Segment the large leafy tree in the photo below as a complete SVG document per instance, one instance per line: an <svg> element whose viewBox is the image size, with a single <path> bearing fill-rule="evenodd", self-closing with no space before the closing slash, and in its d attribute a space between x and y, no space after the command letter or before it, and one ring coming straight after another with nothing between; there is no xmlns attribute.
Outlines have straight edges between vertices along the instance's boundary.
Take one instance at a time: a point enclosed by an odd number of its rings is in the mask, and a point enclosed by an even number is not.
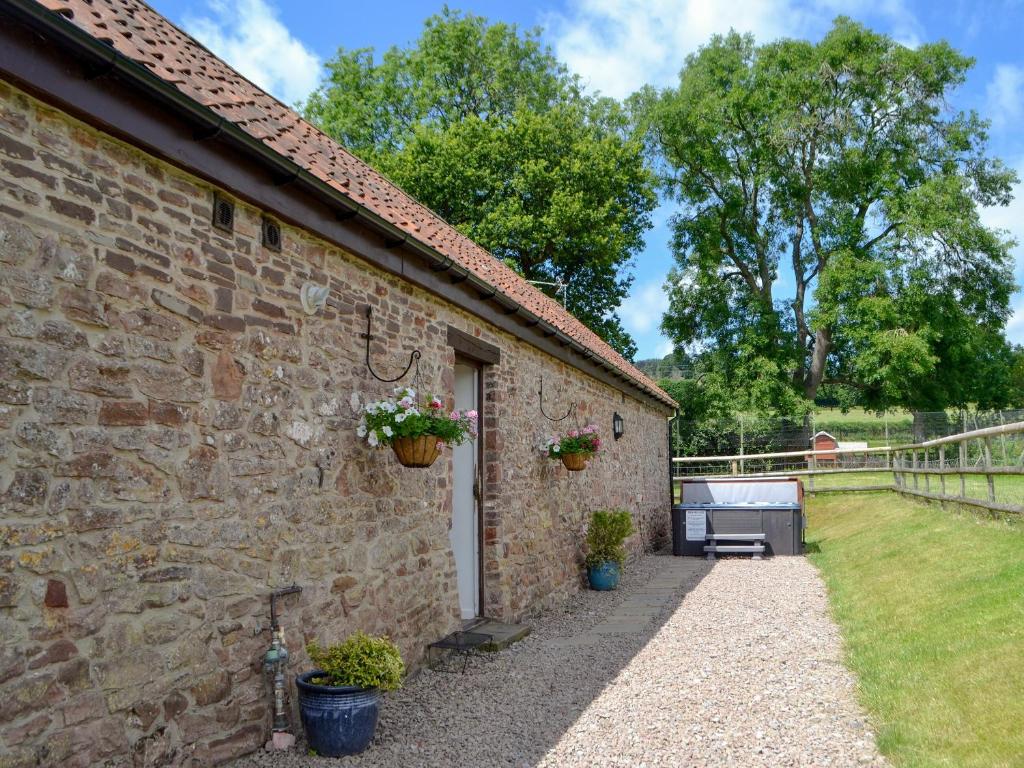
<svg viewBox="0 0 1024 768"><path fill-rule="evenodd" d="M669 278L670 306L662 327L676 343L702 349L705 364L727 376L735 388L750 387L784 411L794 408L793 397L812 400L825 382L852 390L861 404L876 408L899 405L926 410L970 402L997 405L1000 395L991 385L1005 375L1010 356L1003 334L1013 284L1008 239L981 224L978 207L1008 204L1015 174L986 154L986 125L976 114L951 111L946 98L964 79L973 62L942 42L909 49L844 17L819 43L786 40L758 47L749 36L719 36L685 62L678 87L657 94L648 89L635 97L637 108L648 117L653 145L664 162L669 189L681 205L673 224L675 267Z"/></svg>
<svg viewBox="0 0 1024 768"><path fill-rule="evenodd" d="M576 79L538 41L539 33L447 10L427 21L421 38L408 49L391 48L376 62L372 50L341 50L328 65L327 79L308 101L304 109L309 119L530 280L568 285L564 291L545 285L567 308L628 358L635 353L635 344L621 326L616 310L632 283L627 267L641 246L655 202L654 177L645 164L642 139L633 135L626 114L616 101L584 95Z"/></svg>

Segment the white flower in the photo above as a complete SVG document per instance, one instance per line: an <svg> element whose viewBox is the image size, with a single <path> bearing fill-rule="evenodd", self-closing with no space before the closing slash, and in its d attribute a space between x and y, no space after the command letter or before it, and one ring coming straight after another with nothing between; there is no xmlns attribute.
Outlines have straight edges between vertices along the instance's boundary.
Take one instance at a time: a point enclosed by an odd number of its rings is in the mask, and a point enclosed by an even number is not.
<svg viewBox="0 0 1024 768"><path fill-rule="evenodd" d="M417 415L421 412L415 406L409 407L411 408L406 409L406 415Z"/></svg>
<svg viewBox="0 0 1024 768"><path fill-rule="evenodd" d="M383 428L384 435L388 437L392 437L394 433L392 428L389 426L385 425Z"/></svg>
<svg viewBox="0 0 1024 768"><path fill-rule="evenodd" d="M383 402L382 405L383 410L389 413L394 413L397 409L394 403L390 402Z"/></svg>
<svg viewBox="0 0 1024 768"><path fill-rule="evenodd" d="M550 450L555 453L558 453L561 447L557 444L552 444Z"/></svg>
<svg viewBox="0 0 1024 768"><path fill-rule="evenodd" d="M367 433L367 426L364 424L360 424L357 428L357 436L361 438L366 437Z"/></svg>
<svg viewBox="0 0 1024 768"><path fill-rule="evenodd" d="M379 439L375 431L369 433L368 438L368 443L373 447L377 447L379 444Z"/></svg>
<svg viewBox="0 0 1024 768"><path fill-rule="evenodd" d="M395 415L394 419L396 423L400 423L404 421L409 413L405 412L400 412Z"/></svg>

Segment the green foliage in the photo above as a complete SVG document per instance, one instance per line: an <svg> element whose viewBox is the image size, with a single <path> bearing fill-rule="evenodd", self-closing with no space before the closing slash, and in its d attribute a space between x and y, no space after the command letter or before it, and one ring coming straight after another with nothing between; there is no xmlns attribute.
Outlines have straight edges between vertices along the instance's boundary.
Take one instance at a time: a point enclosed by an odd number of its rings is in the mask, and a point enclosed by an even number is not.
<svg viewBox="0 0 1024 768"><path fill-rule="evenodd" d="M374 447L390 445L397 438L429 435L448 445L458 445L477 434L477 412L472 410L463 413L458 411L446 412L440 399L435 396L417 403L415 390L399 386L395 391L396 397L367 404L357 429L357 435L366 438L370 445Z"/></svg>
<svg viewBox="0 0 1024 768"><path fill-rule="evenodd" d="M374 688L384 691L394 690L400 687L406 669L397 646L386 637L371 637L361 632L356 632L341 643L323 649L315 643L308 644L306 649L312 662L325 675L312 679L315 684L335 686L353 686L363 688Z"/></svg>
<svg viewBox="0 0 1024 768"><path fill-rule="evenodd" d="M949 113L948 96L963 82L973 62L942 42L909 49L844 17L817 43L788 39L757 47L750 36L718 36L686 61L677 87L660 93L645 88L630 103L649 128L650 148L664 161L666 189L681 205L673 224L676 265L666 283L671 302L662 327L679 348L701 345L701 364L756 409L794 415L828 383L842 385L858 404L877 411L897 405L929 410L976 401L998 406L1010 359L1003 333L1013 286L1009 239L981 223L978 207L1008 204L1016 175L986 153L986 124L973 113ZM795 288L792 300L777 299L773 291L784 269Z"/></svg>
<svg viewBox="0 0 1024 768"><path fill-rule="evenodd" d="M634 531L630 513L625 510L600 510L593 513L586 537L587 552L585 560L586 567L595 567L607 562L615 562L621 567L624 563L626 555L623 543Z"/></svg>
<svg viewBox="0 0 1024 768"><path fill-rule="evenodd" d="M583 454L589 457L597 453L601 448L602 442L597 433L597 425L588 425L580 429L573 429L560 436L556 435L548 439L542 448L550 458L556 459L566 454Z"/></svg>
<svg viewBox="0 0 1024 768"><path fill-rule="evenodd" d="M570 311L628 358L636 349L615 313L633 279L626 273L632 256L640 250L656 200L653 175L645 164L643 141L632 134L627 114L616 101L584 95L576 79L541 45L538 30L529 31L446 9L427 21L421 39L407 49L391 48L376 62L372 50L340 51L328 65L329 76L307 102L305 116L529 280L569 284L567 294L558 296Z"/></svg>

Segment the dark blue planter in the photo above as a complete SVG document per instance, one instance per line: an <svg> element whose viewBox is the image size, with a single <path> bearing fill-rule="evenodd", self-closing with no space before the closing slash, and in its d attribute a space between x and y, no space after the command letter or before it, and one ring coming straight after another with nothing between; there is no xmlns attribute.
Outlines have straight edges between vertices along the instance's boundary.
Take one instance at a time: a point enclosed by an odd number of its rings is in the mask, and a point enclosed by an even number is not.
<svg viewBox="0 0 1024 768"><path fill-rule="evenodd" d="M309 747L321 756L338 757L357 754L365 750L372 740L379 717L380 692L376 689L366 689L355 687L339 687L320 685L308 682L312 678L320 677L324 673L318 670L298 675L296 679L299 695L300 714Z"/></svg>
<svg viewBox="0 0 1024 768"><path fill-rule="evenodd" d="M600 591L608 591L616 588L619 582L620 574L620 570L619 565L615 562L606 562L598 566L593 566L588 568L588 576L590 585L592 589Z"/></svg>

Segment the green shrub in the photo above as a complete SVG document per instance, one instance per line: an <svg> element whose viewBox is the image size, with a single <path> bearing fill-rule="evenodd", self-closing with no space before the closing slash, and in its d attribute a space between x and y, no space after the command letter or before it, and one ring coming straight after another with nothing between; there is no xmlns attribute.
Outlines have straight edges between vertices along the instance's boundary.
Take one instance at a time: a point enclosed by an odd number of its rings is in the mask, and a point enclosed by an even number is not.
<svg viewBox="0 0 1024 768"><path fill-rule="evenodd" d="M375 688L385 691L394 690L400 687L405 670L404 662L396 645L386 637L371 637L361 632L356 632L341 643L322 649L314 642L308 644L306 649L314 666L325 674L312 680L315 684L335 686L354 686L364 688Z"/></svg>
<svg viewBox="0 0 1024 768"><path fill-rule="evenodd" d="M625 551L623 547L624 540L634 532L630 513L625 510L601 510L593 512L586 538L587 552L585 562L587 567L595 567L607 562L615 562L621 567L625 560Z"/></svg>

